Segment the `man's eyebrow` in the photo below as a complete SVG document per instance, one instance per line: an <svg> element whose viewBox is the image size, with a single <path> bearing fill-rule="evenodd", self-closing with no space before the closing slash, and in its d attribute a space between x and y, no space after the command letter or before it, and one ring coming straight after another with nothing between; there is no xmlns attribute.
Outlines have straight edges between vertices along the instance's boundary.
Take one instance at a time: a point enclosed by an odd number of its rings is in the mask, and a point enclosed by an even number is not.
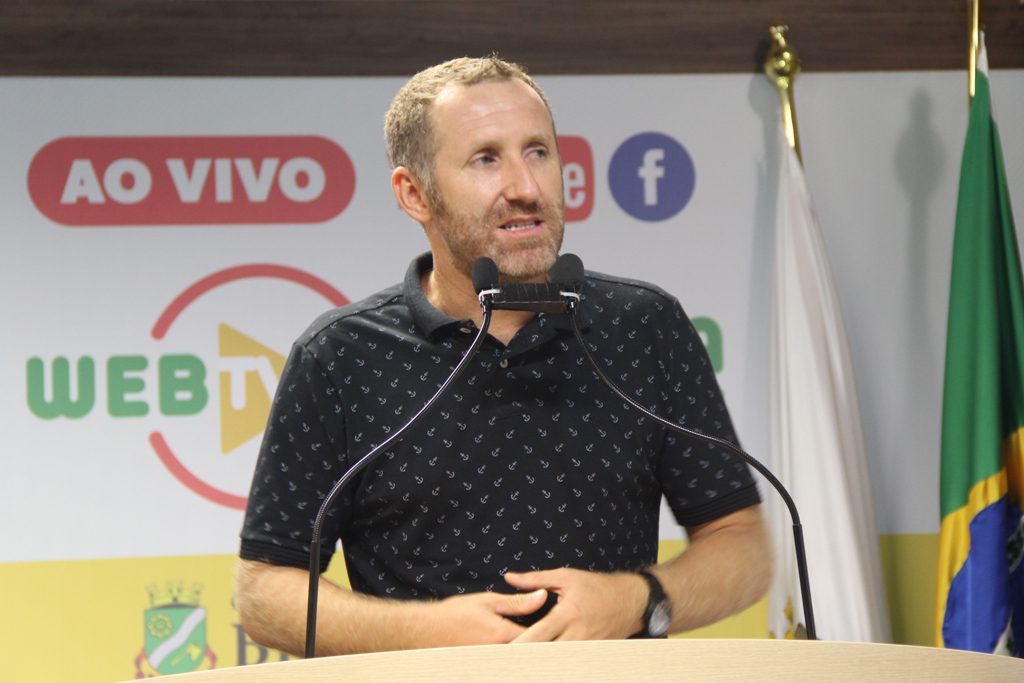
<svg viewBox="0 0 1024 683"><path fill-rule="evenodd" d="M527 138L527 146L531 145L542 144L549 147L552 147L556 145L556 137L550 133L544 132L539 132L532 135Z"/></svg>
<svg viewBox="0 0 1024 683"><path fill-rule="evenodd" d="M540 144L551 147L555 146L556 142L556 137L549 133L545 132L537 132L526 137L523 146L530 146ZM496 138L487 137L473 143L470 154L475 154L484 151L496 151L503 146Z"/></svg>
<svg viewBox="0 0 1024 683"><path fill-rule="evenodd" d="M467 156L470 157L483 153L488 153L492 154L497 152L498 146L494 143L490 141L484 141L475 144L470 147Z"/></svg>

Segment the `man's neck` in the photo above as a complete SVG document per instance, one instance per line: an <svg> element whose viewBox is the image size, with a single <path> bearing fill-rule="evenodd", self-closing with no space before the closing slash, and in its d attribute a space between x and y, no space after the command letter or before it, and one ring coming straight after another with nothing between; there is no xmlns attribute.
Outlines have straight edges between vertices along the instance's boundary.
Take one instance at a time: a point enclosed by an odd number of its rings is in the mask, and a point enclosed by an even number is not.
<svg viewBox="0 0 1024 683"><path fill-rule="evenodd" d="M482 323L482 311L470 278L458 271L448 272L439 270L435 267L422 275L421 282L424 293L431 304L440 311L456 319L470 319L479 327ZM537 314L533 312L500 310L493 312L488 333L507 346L518 331Z"/></svg>

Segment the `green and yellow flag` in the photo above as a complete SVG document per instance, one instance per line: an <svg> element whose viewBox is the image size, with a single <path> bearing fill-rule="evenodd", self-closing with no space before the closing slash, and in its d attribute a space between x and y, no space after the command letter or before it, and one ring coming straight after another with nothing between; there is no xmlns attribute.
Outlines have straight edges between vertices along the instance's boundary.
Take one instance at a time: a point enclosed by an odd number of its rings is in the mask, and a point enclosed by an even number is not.
<svg viewBox="0 0 1024 683"><path fill-rule="evenodd" d="M961 168L953 254L947 340L943 410L940 496L941 520L936 616L936 637L938 646L1019 655L1024 651L1024 532L1021 509L1024 498L1024 287L998 131L992 114L986 54L982 43Z"/></svg>

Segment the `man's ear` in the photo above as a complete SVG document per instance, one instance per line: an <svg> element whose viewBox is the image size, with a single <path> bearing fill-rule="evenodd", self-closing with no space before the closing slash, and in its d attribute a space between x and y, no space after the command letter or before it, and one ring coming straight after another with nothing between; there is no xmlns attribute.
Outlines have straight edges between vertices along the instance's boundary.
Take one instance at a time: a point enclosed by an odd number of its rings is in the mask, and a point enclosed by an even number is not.
<svg viewBox="0 0 1024 683"><path fill-rule="evenodd" d="M406 166L396 166L391 175L391 186L400 207L414 220L422 224L427 223L432 217L432 212L421 182Z"/></svg>

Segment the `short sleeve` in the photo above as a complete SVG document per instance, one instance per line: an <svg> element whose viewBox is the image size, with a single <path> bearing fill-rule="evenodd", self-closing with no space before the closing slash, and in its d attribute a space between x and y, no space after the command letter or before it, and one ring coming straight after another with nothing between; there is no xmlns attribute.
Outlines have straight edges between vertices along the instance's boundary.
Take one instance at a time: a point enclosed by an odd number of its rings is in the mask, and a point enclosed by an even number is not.
<svg viewBox="0 0 1024 683"><path fill-rule="evenodd" d="M241 535L240 557L275 564L307 568L309 563L309 545L316 514L327 494L346 469L344 416L341 395L315 355L316 340L306 345L295 344L284 369L271 409L252 482ZM347 506L344 494L325 518L321 543L321 572L326 568L334 551Z"/></svg>
<svg viewBox="0 0 1024 683"><path fill-rule="evenodd" d="M720 446L669 431L665 437L660 467L663 491L677 521L684 526L699 525L761 501L748 465L741 459ZM667 417L678 424L701 433L724 439L738 446L738 441L710 359L701 338L678 302L673 299L673 306L668 314L664 330L667 352L666 361L669 378Z"/></svg>

